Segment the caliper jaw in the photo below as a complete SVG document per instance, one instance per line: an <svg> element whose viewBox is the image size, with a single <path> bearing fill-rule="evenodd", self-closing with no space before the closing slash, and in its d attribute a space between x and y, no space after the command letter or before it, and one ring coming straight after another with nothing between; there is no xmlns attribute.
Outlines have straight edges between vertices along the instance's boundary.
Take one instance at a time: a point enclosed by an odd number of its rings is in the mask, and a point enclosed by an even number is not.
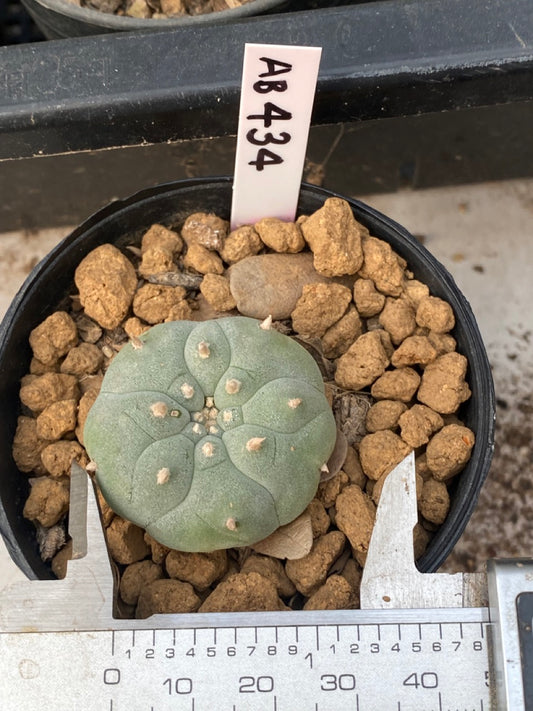
<svg viewBox="0 0 533 711"><path fill-rule="evenodd" d="M66 578L59 580L28 580L13 561L6 548L0 539L0 568L8 572L5 579L9 581L0 591L0 631L5 632L31 632L105 629L113 627L114 577L104 535L94 486L84 470L74 461L71 470L71 488L69 522L69 531L73 547L72 559L68 561Z"/></svg>
<svg viewBox="0 0 533 711"><path fill-rule="evenodd" d="M375 524L363 573L360 593L361 609L410 609L464 607L479 607L487 605L487 590L486 575L482 573L428 574L420 573L415 565L413 541L413 530L418 520L414 453L410 453L386 478L382 491L377 511Z"/></svg>

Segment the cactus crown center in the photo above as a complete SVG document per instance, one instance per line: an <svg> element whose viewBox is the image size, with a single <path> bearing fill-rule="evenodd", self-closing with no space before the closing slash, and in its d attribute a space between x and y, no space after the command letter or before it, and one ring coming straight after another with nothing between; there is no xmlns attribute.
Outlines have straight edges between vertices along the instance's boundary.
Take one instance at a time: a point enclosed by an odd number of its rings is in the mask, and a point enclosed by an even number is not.
<svg viewBox="0 0 533 711"><path fill-rule="evenodd" d="M219 409L215 405L213 396L206 396L205 399L203 408L191 414L193 421L199 425L204 427L206 431L212 434L221 434L217 425L217 417L219 413ZM199 432L198 427L194 432Z"/></svg>

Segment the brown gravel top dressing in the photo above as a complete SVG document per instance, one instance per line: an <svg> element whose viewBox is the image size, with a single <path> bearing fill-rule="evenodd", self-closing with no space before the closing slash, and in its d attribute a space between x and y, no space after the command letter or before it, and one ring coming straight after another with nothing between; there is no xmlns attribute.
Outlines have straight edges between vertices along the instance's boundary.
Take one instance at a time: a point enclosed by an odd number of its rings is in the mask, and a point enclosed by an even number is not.
<svg viewBox="0 0 533 711"><path fill-rule="evenodd" d="M450 505L448 485L469 460L475 435L457 416L460 407L470 396L466 358L455 350L454 313L447 302L430 294L427 286L414 278L405 261L355 219L347 202L330 197L319 210L290 224L271 218L229 232L228 222L212 214L191 214L179 230L155 224L144 234L141 245L130 244L123 252L109 243L96 248L83 259L75 273L76 289L68 309L54 312L30 333L34 358L20 388L21 411L12 451L18 468L30 476L31 490L23 514L35 524L42 555L58 576L64 576L71 549L65 533L69 504L69 471L73 459L94 473L83 446L83 425L111 359L128 340L134 340L153 324L182 319L197 321L236 314L272 320L272 327L300 341L316 359L323 375L326 393L347 444L323 479L305 513L313 533L307 549L293 530L279 531L277 543L206 553L186 553L164 547L135 525L115 514L99 496L109 549L120 575L120 607L124 617L145 617L157 612L170 612L356 608L359 604L359 587L381 490L387 474L411 451L415 449L419 520L414 532L415 556L420 558L435 531L445 521ZM273 548L282 540L281 555Z"/></svg>

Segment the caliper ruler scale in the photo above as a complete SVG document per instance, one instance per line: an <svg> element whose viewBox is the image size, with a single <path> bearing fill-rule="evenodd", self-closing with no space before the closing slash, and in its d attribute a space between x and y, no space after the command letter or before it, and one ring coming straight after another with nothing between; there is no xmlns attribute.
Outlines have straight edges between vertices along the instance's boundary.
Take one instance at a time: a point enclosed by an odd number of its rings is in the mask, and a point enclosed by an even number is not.
<svg viewBox="0 0 533 711"><path fill-rule="evenodd" d="M0 592L0 708L4 711L30 711L49 707L59 711L176 711L187 710L270 711L485 711L492 709L531 711L533 571L530 561L491 561L488 575L491 606L487 606L487 579L484 574L426 575L415 570L411 533L416 519L414 463L410 456L390 474L383 489L361 588L361 610L157 615L142 621L113 618L114 581L93 488L82 469L73 470L71 521L74 556L65 579L58 581L29 581L15 568L9 578L13 581ZM394 538L390 538L390 521L394 521ZM2 546L0 556L10 557Z"/></svg>

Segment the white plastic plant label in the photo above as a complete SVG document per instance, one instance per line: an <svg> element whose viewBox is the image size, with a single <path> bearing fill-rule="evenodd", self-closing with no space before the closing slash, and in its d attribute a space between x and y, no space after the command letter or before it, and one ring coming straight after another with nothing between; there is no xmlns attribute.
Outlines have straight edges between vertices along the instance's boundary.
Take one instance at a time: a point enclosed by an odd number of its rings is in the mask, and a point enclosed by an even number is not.
<svg viewBox="0 0 533 711"><path fill-rule="evenodd" d="M245 44L244 58L231 217L231 229L246 224L252 224L264 217L276 217L285 221L294 221L302 176L321 52L321 48L257 44Z"/></svg>

